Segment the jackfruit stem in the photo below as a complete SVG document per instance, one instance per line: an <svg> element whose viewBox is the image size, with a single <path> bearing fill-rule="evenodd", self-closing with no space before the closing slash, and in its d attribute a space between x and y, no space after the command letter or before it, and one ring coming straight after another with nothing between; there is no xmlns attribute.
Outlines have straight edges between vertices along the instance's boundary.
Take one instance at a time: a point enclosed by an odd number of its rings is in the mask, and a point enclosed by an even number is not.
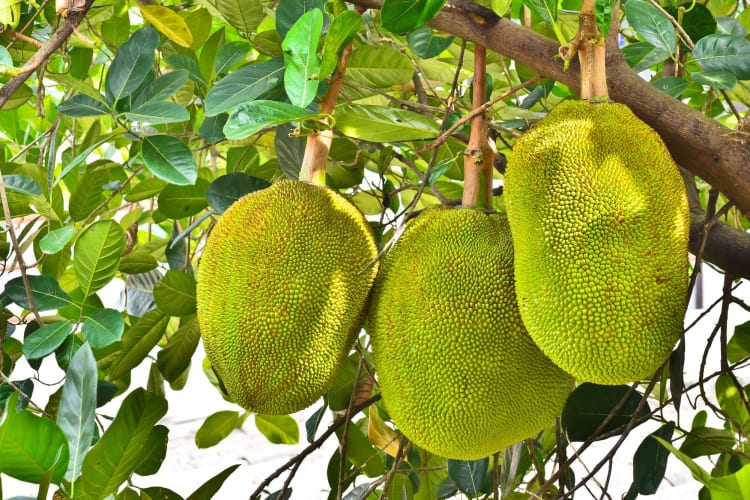
<svg viewBox="0 0 750 500"><path fill-rule="evenodd" d="M492 179L494 160L494 150L488 138L486 121L483 113L479 113L471 120L471 127L470 138L464 153L464 187L462 199L462 205L466 207L474 207L486 209L492 209ZM476 44L474 55L474 71L472 105L473 109L481 108L485 101L486 77L486 48Z"/></svg>
<svg viewBox="0 0 750 500"><path fill-rule="evenodd" d="M326 163L333 139L333 130L329 128L318 132L312 132L307 138L306 146L299 176L299 180L319 185L326 185L325 176L325 169ZM321 100L319 114L332 114L335 107L339 93L344 81L347 64L353 45L349 44L343 51L336 71L330 81L328 90Z"/></svg>
<svg viewBox="0 0 750 500"><path fill-rule="evenodd" d="M608 92L606 78L605 49L604 38L597 24L594 10L595 6L595 0L584 0L579 15L579 27L575 38L569 45L568 57L573 57L574 52L578 55L581 68L580 97L584 100L608 100Z"/></svg>

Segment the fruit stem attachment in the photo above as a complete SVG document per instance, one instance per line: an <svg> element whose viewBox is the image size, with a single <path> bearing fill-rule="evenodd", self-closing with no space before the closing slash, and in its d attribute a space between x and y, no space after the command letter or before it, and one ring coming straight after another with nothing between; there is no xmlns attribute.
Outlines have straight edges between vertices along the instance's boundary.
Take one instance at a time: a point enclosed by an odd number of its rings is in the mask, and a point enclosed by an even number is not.
<svg viewBox="0 0 750 500"><path fill-rule="evenodd" d="M329 128L319 131L314 131L308 135L300 172L299 180L319 185L325 185L325 169L326 163L333 139L333 130ZM347 63L353 46L349 44L343 51L336 71L329 82L328 90L321 100L319 114L331 115L335 107L339 93L344 81Z"/></svg>
<svg viewBox="0 0 750 500"><path fill-rule="evenodd" d="M470 137L464 155L464 187L462 201L462 206L488 209L492 208L492 179L494 159L494 149L488 138L486 121L483 113L478 113L472 118ZM476 45L474 53L474 72L472 102L473 111L481 108L485 101L486 83L486 50L484 46Z"/></svg>
<svg viewBox="0 0 750 500"><path fill-rule="evenodd" d="M597 25L594 11L596 0L584 0L579 14L579 26L576 36L568 45L561 47L560 54L564 61L566 68L570 60L577 54L580 62L580 97L584 100L608 100L608 91L606 79L606 56L605 39Z"/></svg>

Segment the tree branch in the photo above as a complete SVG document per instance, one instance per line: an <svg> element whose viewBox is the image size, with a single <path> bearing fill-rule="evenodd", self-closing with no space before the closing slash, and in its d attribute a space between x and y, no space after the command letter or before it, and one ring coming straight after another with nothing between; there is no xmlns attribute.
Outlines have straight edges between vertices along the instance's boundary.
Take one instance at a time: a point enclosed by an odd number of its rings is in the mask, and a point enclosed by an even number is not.
<svg viewBox="0 0 750 500"><path fill-rule="evenodd" d="M627 105L642 120L650 125L659 133L677 162L721 191L733 200L746 217L750 216L750 136L742 132L731 131L717 122L657 89L641 78L628 66L616 45L612 43L614 37L609 37L607 48L607 79L610 99ZM574 89L579 87L579 64L573 60L568 71L564 71L562 62L558 59L558 43L510 21L499 17L491 11L470 2L453 1L429 24L433 27L450 33L514 59L542 75L559 81ZM348 0L362 7L381 8L383 0Z"/></svg>
<svg viewBox="0 0 750 500"><path fill-rule="evenodd" d="M30 75L46 62L46 61L71 35L74 31L74 29L83 19L90 8L93 4L95 0L87 0L80 10L70 11L63 25L49 38L26 64L17 71L19 72L0 88L0 107L1 109L17 89L27 80Z"/></svg>

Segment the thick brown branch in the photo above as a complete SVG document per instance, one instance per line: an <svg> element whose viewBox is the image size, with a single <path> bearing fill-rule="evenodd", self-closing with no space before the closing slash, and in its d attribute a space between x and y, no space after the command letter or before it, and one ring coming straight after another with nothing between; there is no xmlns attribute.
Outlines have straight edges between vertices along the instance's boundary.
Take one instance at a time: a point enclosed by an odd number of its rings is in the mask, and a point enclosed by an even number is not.
<svg viewBox="0 0 750 500"><path fill-rule="evenodd" d="M65 22L34 55L19 71L17 75L13 77L4 85L0 89L0 108L2 108L15 91L24 83L33 72L46 62L46 61L71 35L74 31L74 29L83 19L95 0L87 0L80 10L71 11L67 17Z"/></svg>
<svg viewBox="0 0 750 500"><path fill-rule="evenodd" d="M733 132L712 119L662 92L638 76L627 64L616 46L610 43L607 48L607 80L612 100L628 105L639 118L654 128L662 137L676 161L730 197L746 216L750 216L750 137L740 132ZM558 43L535 33L476 5L467 8L463 2L454 5L449 4L429 25L481 45L514 59L542 75L559 81L573 88L579 88L579 65L573 61L569 70L564 72L562 63L558 58ZM380 8L383 0L350 0L350 3L369 8Z"/></svg>

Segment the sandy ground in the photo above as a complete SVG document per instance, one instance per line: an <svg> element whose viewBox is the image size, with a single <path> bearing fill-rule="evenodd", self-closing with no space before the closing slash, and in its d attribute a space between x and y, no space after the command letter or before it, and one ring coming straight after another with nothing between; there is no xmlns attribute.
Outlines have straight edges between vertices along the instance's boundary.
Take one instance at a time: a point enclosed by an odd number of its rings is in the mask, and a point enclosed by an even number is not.
<svg viewBox="0 0 750 500"><path fill-rule="evenodd" d="M237 430L217 446L199 450L195 443L195 433L207 416L219 410L239 410L235 406L223 400L204 377L198 361L204 356L197 352L187 386L181 391L168 391L169 410L162 423L170 428L168 454L160 470L155 476L134 478L133 484L140 487L155 485L167 487L186 497L211 477L233 464L242 464L227 480L215 498L222 499L247 498L263 479L306 446L303 423L312 410L294 415L300 424L301 443L293 446L270 445L256 429L251 415L242 429ZM336 447L335 440L330 440L305 460L292 483L294 498L315 500L327 498L329 488L326 477L327 464ZM632 480L632 457L642 439L657 427L653 425L643 425L635 430L617 454L609 481L610 498L620 498L627 491ZM649 497L654 499L696 498L699 486L691 477L686 467L670 456L667 475L656 495ZM707 333L718 318L718 309L702 321L702 327L688 334L687 372L691 373L700 361ZM580 478L610 449L616 437L595 445L585 453L582 463L576 467L576 477ZM2 476L4 499L19 496L36 496L37 487ZM710 304L721 295L721 276L711 272L704 282L704 304ZM46 360L40 372L44 382L61 380L62 374L52 361ZM146 386L148 368L144 362L135 372L131 387ZM750 320L750 314L735 307L730 316L733 325ZM43 406L47 396L55 387L45 388L38 385L33 400ZM688 426L696 410L683 401L682 425ZM575 498L598 498L601 492L594 486L591 491L580 490ZM750 304L750 283L742 283L739 294ZM100 410L113 415L121 397ZM703 311L693 307L688 311L686 325ZM607 483L607 468L595 476L601 485ZM718 351L713 349L711 366L718 366ZM282 476L269 490L279 489L286 475ZM750 382L750 372L740 374L745 383ZM14 379L23 378L20 368L14 375ZM321 424L321 429L328 425L328 420ZM707 461L703 461L704 467L711 468Z"/></svg>

